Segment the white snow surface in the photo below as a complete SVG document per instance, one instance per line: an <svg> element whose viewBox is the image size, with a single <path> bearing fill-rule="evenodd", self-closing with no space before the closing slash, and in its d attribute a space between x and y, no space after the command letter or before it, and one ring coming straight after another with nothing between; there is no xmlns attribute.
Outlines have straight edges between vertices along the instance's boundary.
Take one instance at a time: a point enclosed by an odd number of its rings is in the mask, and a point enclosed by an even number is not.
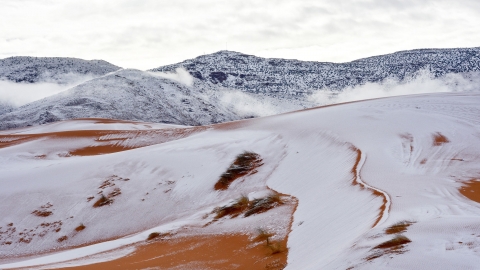
<svg viewBox="0 0 480 270"><path fill-rule="evenodd" d="M68 58L48 58L14 57L0 60L0 80L3 76L6 81L0 81L0 130L51 123L56 121L90 117L166 123L185 125L205 125L249 118L266 116L329 104L389 96L441 92L461 92L478 90L480 83L480 48L458 48L454 49L426 49L405 51L362 59L346 63L309 62L283 59L270 59L229 51L222 51L147 71L120 68L99 60L90 61Z"/></svg>
<svg viewBox="0 0 480 270"><path fill-rule="evenodd" d="M254 233L256 227L266 227L280 235L288 233L288 269L450 269L477 269L480 258L480 205L459 193L462 182L480 177L480 93L431 94L386 98L324 107L267 117L220 124L182 138L136 149L106 155L39 159L28 158L30 152L45 148L71 147L74 141L52 146L47 138L0 149L0 237L0 254L7 256L0 264L1 269L60 262L106 251L143 240L152 231L166 232L190 226L192 234L206 228L209 233L234 232ZM215 207L224 205L244 194L252 197L264 195L268 188L296 197L298 201L291 228L277 225L288 223L290 210L285 206L245 218L223 219L205 228L200 227L213 219L211 215L203 219ZM257 173L236 181L225 191L214 191L214 184L238 154L250 150L261 155L264 164ZM400 221L413 221L412 225L402 234L412 241L404 246L401 253L384 254L371 260L366 259L382 250L373 247L395 237L385 234L384 229ZM103 189L104 194L117 186L122 192L111 205L93 209L92 204L98 197L99 187L108 178L116 185ZM79 245L101 239L102 243L27 259L10 257ZM32 211L41 209L42 205L54 213L49 217L32 216ZM42 227L41 223L62 221L60 232ZM434 137L440 134L449 139L447 143L434 145ZM54 125L29 128L28 133L44 132ZM19 241L21 231L30 236L30 244ZM87 227L84 231L74 234L74 228L82 223ZM69 238L60 243L55 240L64 234ZM47 231L42 238L32 234ZM386 197L387 203L385 210L380 209ZM365 183L366 189L352 183ZM88 196L95 196L94 200L87 202ZM372 189L384 196L375 196Z"/></svg>
<svg viewBox="0 0 480 270"><path fill-rule="evenodd" d="M57 132L83 130L150 130L172 128L182 128L186 126L157 123L150 123L129 121L89 118L79 119L55 122L51 124L32 127L19 128L6 131L0 131L0 134L17 134L15 135L24 134L35 134Z"/></svg>

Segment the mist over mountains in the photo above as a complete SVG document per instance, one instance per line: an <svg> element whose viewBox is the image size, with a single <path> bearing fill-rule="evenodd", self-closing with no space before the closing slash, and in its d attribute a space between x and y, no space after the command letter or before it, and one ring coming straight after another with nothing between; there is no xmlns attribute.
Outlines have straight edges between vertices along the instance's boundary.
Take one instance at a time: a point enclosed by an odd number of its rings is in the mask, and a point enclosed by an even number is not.
<svg viewBox="0 0 480 270"><path fill-rule="evenodd" d="M412 80L418 76L420 72L429 72L433 78L438 78L450 73L463 73L480 71L480 48L469 48L467 49L424 49L398 52L386 55L376 56L345 63L311 62L292 60L263 58L230 51L222 51L209 55L205 55L176 64L152 69L152 71L171 72L180 67L184 68L200 82L207 82L227 88L240 90L252 93L261 93L273 95L302 95L311 94L317 90L324 89L335 91L368 83L378 83L390 78L403 82Z"/></svg>
<svg viewBox="0 0 480 270"><path fill-rule="evenodd" d="M147 71L124 69L101 60L85 60L70 58L50 58L14 57L0 60L0 129L6 129L47 123L74 118L96 117L188 125L202 125L269 115L327 104L375 97L432 92L474 91L480 89L480 48L460 49L426 49L398 52L386 55L376 56L345 63L310 62L282 59L269 59L228 51L222 51ZM37 101L13 103L20 89L30 88L28 96ZM32 95L36 90L44 95L37 98Z"/></svg>
<svg viewBox="0 0 480 270"><path fill-rule="evenodd" d="M146 72L137 70L121 70L114 73L88 81L68 90L53 96L27 104L10 113L0 116L1 122L0 127L4 129L28 125L48 123L66 119L94 117L105 118L191 125L197 125L228 121L236 119L236 115L222 108L215 108L208 99L214 100L214 95L208 95L208 98L202 99L199 93L193 93L193 89L177 82L152 75Z"/></svg>
<svg viewBox="0 0 480 270"><path fill-rule="evenodd" d="M19 106L62 92L77 85L95 78L120 69L121 68L102 60L86 60L74 58L42 57L21 57L12 57L4 59L0 59L0 114L8 112Z"/></svg>

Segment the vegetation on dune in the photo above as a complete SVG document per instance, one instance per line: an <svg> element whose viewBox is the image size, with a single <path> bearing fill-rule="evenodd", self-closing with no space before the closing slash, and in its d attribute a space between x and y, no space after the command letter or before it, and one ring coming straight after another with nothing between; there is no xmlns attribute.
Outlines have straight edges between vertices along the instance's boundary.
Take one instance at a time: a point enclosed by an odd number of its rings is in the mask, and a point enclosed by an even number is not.
<svg viewBox="0 0 480 270"><path fill-rule="evenodd" d="M273 193L263 198L255 199L251 200L245 195L243 195L232 203L224 206L215 208L213 212L216 214L215 219L218 219L227 216L236 217L243 213L245 217L256 214L260 213L265 212L277 206L284 204L283 200L278 193Z"/></svg>
<svg viewBox="0 0 480 270"><path fill-rule="evenodd" d="M406 232L408 227L412 225L415 222L404 220L406 221L401 221L394 224L390 226L385 229L385 234L390 235L394 234L396 236L389 240L379 244L372 248L372 254L365 258L368 261L373 260L387 254L401 254L406 252L405 246L412 241L405 236L400 233Z"/></svg>
<svg viewBox="0 0 480 270"><path fill-rule="evenodd" d="M273 242L271 242L271 243L267 245L267 247L269 250L271 255L275 254L280 253L286 250L286 249L281 242L277 241Z"/></svg>
<svg viewBox="0 0 480 270"><path fill-rule="evenodd" d="M256 168L262 165L262 160L258 154L251 152L245 151L237 156L233 163L230 166L225 173L222 174L217 182L214 187L215 190L226 190L230 185L233 181L239 178L248 174L255 173L255 168Z"/></svg>
<svg viewBox="0 0 480 270"><path fill-rule="evenodd" d="M414 223L415 222L407 221L402 221L398 222L385 229L385 233L388 234L393 234L402 233L406 231L408 227Z"/></svg>
<svg viewBox="0 0 480 270"><path fill-rule="evenodd" d="M94 203L93 207L99 207L110 204L113 201L102 194L100 198Z"/></svg>
<svg viewBox="0 0 480 270"><path fill-rule="evenodd" d="M271 255L275 254L280 253L286 250L286 249L283 244L279 241L271 241L273 240L269 239L275 235L263 229L259 228L257 231L257 235L254 239L254 241L265 241L266 246L269 251L270 256Z"/></svg>
<svg viewBox="0 0 480 270"><path fill-rule="evenodd" d="M216 208L214 211L216 214L215 219L218 219L228 215L228 216L235 217L237 216L247 209L250 203L249 199L246 195L242 195L241 197L236 200L232 204Z"/></svg>
<svg viewBox="0 0 480 270"><path fill-rule="evenodd" d="M257 231L257 235L254 239L254 241L266 241L267 245L270 243L270 237L274 236L273 235L273 234L268 232L265 230L261 228L258 228Z"/></svg>
<svg viewBox="0 0 480 270"><path fill-rule="evenodd" d="M394 250L402 248L405 244L407 244L411 242L411 240L405 236L401 235L397 235L392 239L382 243L374 247L374 249L390 249Z"/></svg>
<svg viewBox="0 0 480 270"><path fill-rule="evenodd" d="M160 238L161 239L172 234L168 233L165 233L153 232L149 234L147 238L147 241L150 241L151 240Z"/></svg>
<svg viewBox="0 0 480 270"><path fill-rule="evenodd" d="M40 217L45 217L49 216L53 214L51 211L43 210L36 210L31 213L33 214Z"/></svg>
<svg viewBox="0 0 480 270"><path fill-rule="evenodd" d="M83 223L81 224L77 227L76 226L75 231L79 232L85 229L86 227Z"/></svg>
<svg viewBox="0 0 480 270"><path fill-rule="evenodd" d="M264 212L284 203L278 193L274 193L264 198L256 199L255 199L249 203L248 211L245 213L245 217L247 217L251 215Z"/></svg>
<svg viewBox="0 0 480 270"><path fill-rule="evenodd" d="M57 242L62 242L68 239L68 237L67 236L63 236L59 238L58 237Z"/></svg>

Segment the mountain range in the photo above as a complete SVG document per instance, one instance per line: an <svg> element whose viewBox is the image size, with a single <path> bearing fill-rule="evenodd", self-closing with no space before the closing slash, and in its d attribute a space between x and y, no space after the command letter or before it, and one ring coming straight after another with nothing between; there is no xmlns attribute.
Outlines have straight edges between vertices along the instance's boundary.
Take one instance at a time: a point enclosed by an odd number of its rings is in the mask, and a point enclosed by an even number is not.
<svg viewBox="0 0 480 270"><path fill-rule="evenodd" d="M31 57L19 56L0 59L0 80L6 80L18 83L55 82L61 84L67 84L79 76L86 76L97 77L120 69L121 68L103 60L86 60L75 58L49 57Z"/></svg>
<svg viewBox="0 0 480 270"><path fill-rule="evenodd" d="M398 52L391 54L376 56L345 63L312 62L283 59L270 59L229 51L222 51L188 60L176 64L155 68L147 71L124 69L101 60L85 60L70 58L11 57L0 61L0 76L1 80L24 84L34 84L40 82L53 82L59 84L70 84L80 77L91 76L88 80L64 92L15 108L8 104L0 105L0 129L9 129L70 119L92 117L189 125L203 125L275 114L322 105L310 97L321 91L335 95L358 86L392 80L398 83L407 83L425 74L431 79L440 79L452 74L468 75L480 72L480 47L460 49L424 49Z"/></svg>
<svg viewBox="0 0 480 270"><path fill-rule="evenodd" d="M171 72L180 67L185 68L200 82L207 82L227 88L240 90L253 93L262 93L272 95L305 95L324 88L339 91L347 87L352 87L370 82L380 82L388 78L394 78L400 81L412 79L421 71L428 71L435 77L440 77L450 73L462 73L480 71L480 47L463 49L423 49L397 52L392 54L370 57L346 63L315 62L281 59L275 59L263 58L230 51L222 51L212 54L202 56L176 64L155 68L150 71Z"/></svg>

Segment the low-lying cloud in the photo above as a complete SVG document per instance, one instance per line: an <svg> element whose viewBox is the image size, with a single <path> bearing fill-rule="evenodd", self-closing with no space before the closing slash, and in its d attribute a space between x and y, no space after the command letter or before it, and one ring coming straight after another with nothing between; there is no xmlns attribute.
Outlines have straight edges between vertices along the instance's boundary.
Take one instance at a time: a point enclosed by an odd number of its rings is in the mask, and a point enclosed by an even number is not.
<svg viewBox="0 0 480 270"><path fill-rule="evenodd" d="M90 73L82 74L72 72L64 73L52 73L47 70L42 73L39 77L39 82L62 84L69 86L76 85L98 77L98 75L94 75Z"/></svg>
<svg viewBox="0 0 480 270"><path fill-rule="evenodd" d="M32 83L18 83L4 80L0 80L0 103L4 106L18 107L26 104L64 91L94 78L95 76L88 74L65 73L65 74L52 75L47 72L40 76L40 82Z"/></svg>
<svg viewBox="0 0 480 270"><path fill-rule="evenodd" d="M418 94L429 93L452 92L475 91L480 91L480 73L476 72L456 74L452 73L448 74L443 77L435 78L428 72L420 72L416 77L405 82L401 82L396 79L391 78L379 83L368 83L358 86L346 88L339 92L333 92L328 89L322 89L312 94L308 99L318 105L322 105L362 100L384 97Z"/></svg>
<svg viewBox="0 0 480 270"><path fill-rule="evenodd" d="M224 91L219 98L223 105L229 107L241 117L256 116L267 116L300 109L317 106L370 99L385 97L430 93L453 92L461 92L480 91L480 72L460 73L450 73L436 79L429 71L421 71L411 78L401 81L395 78L390 78L378 83L365 83L367 84L347 88L340 91L333 91L329 89L324 89L318 90L304 99L278 99L266 96L250 94L235 90Z"/></svg>
<svg viewBox="0 0 480 270"><path fill-rule="evenodd" d="M0 81L0 102L3 103L9 104L15 107L21 106L28 103L41 99L45 97L53 95L63 91L70 87L67 85L61 85L54 83L35 83L31 84L23 83L16 83L8 81Z"/></svg>
<svg viewBox="0 0 480 270"><path fill-rule="evenodd" d="M177 68L174 72L170 73L158 72L148 72L152 75L168 79L173 80L188 86L192 86L194 81L193 77L188 71L183 68Z"/></svg>
<svg viewBox="0 0 480 270"><path fill-rule="evenodd" d="M279 108L272 103L264 99L262 99L257 96L253 96L242 92L237 90L230 90L225 92L221 95L220 100L225 106L232 108L235 113L242 117L249 117L253 116L255 117L272 115L277 114L281 112L281 108Z"/></svg>

